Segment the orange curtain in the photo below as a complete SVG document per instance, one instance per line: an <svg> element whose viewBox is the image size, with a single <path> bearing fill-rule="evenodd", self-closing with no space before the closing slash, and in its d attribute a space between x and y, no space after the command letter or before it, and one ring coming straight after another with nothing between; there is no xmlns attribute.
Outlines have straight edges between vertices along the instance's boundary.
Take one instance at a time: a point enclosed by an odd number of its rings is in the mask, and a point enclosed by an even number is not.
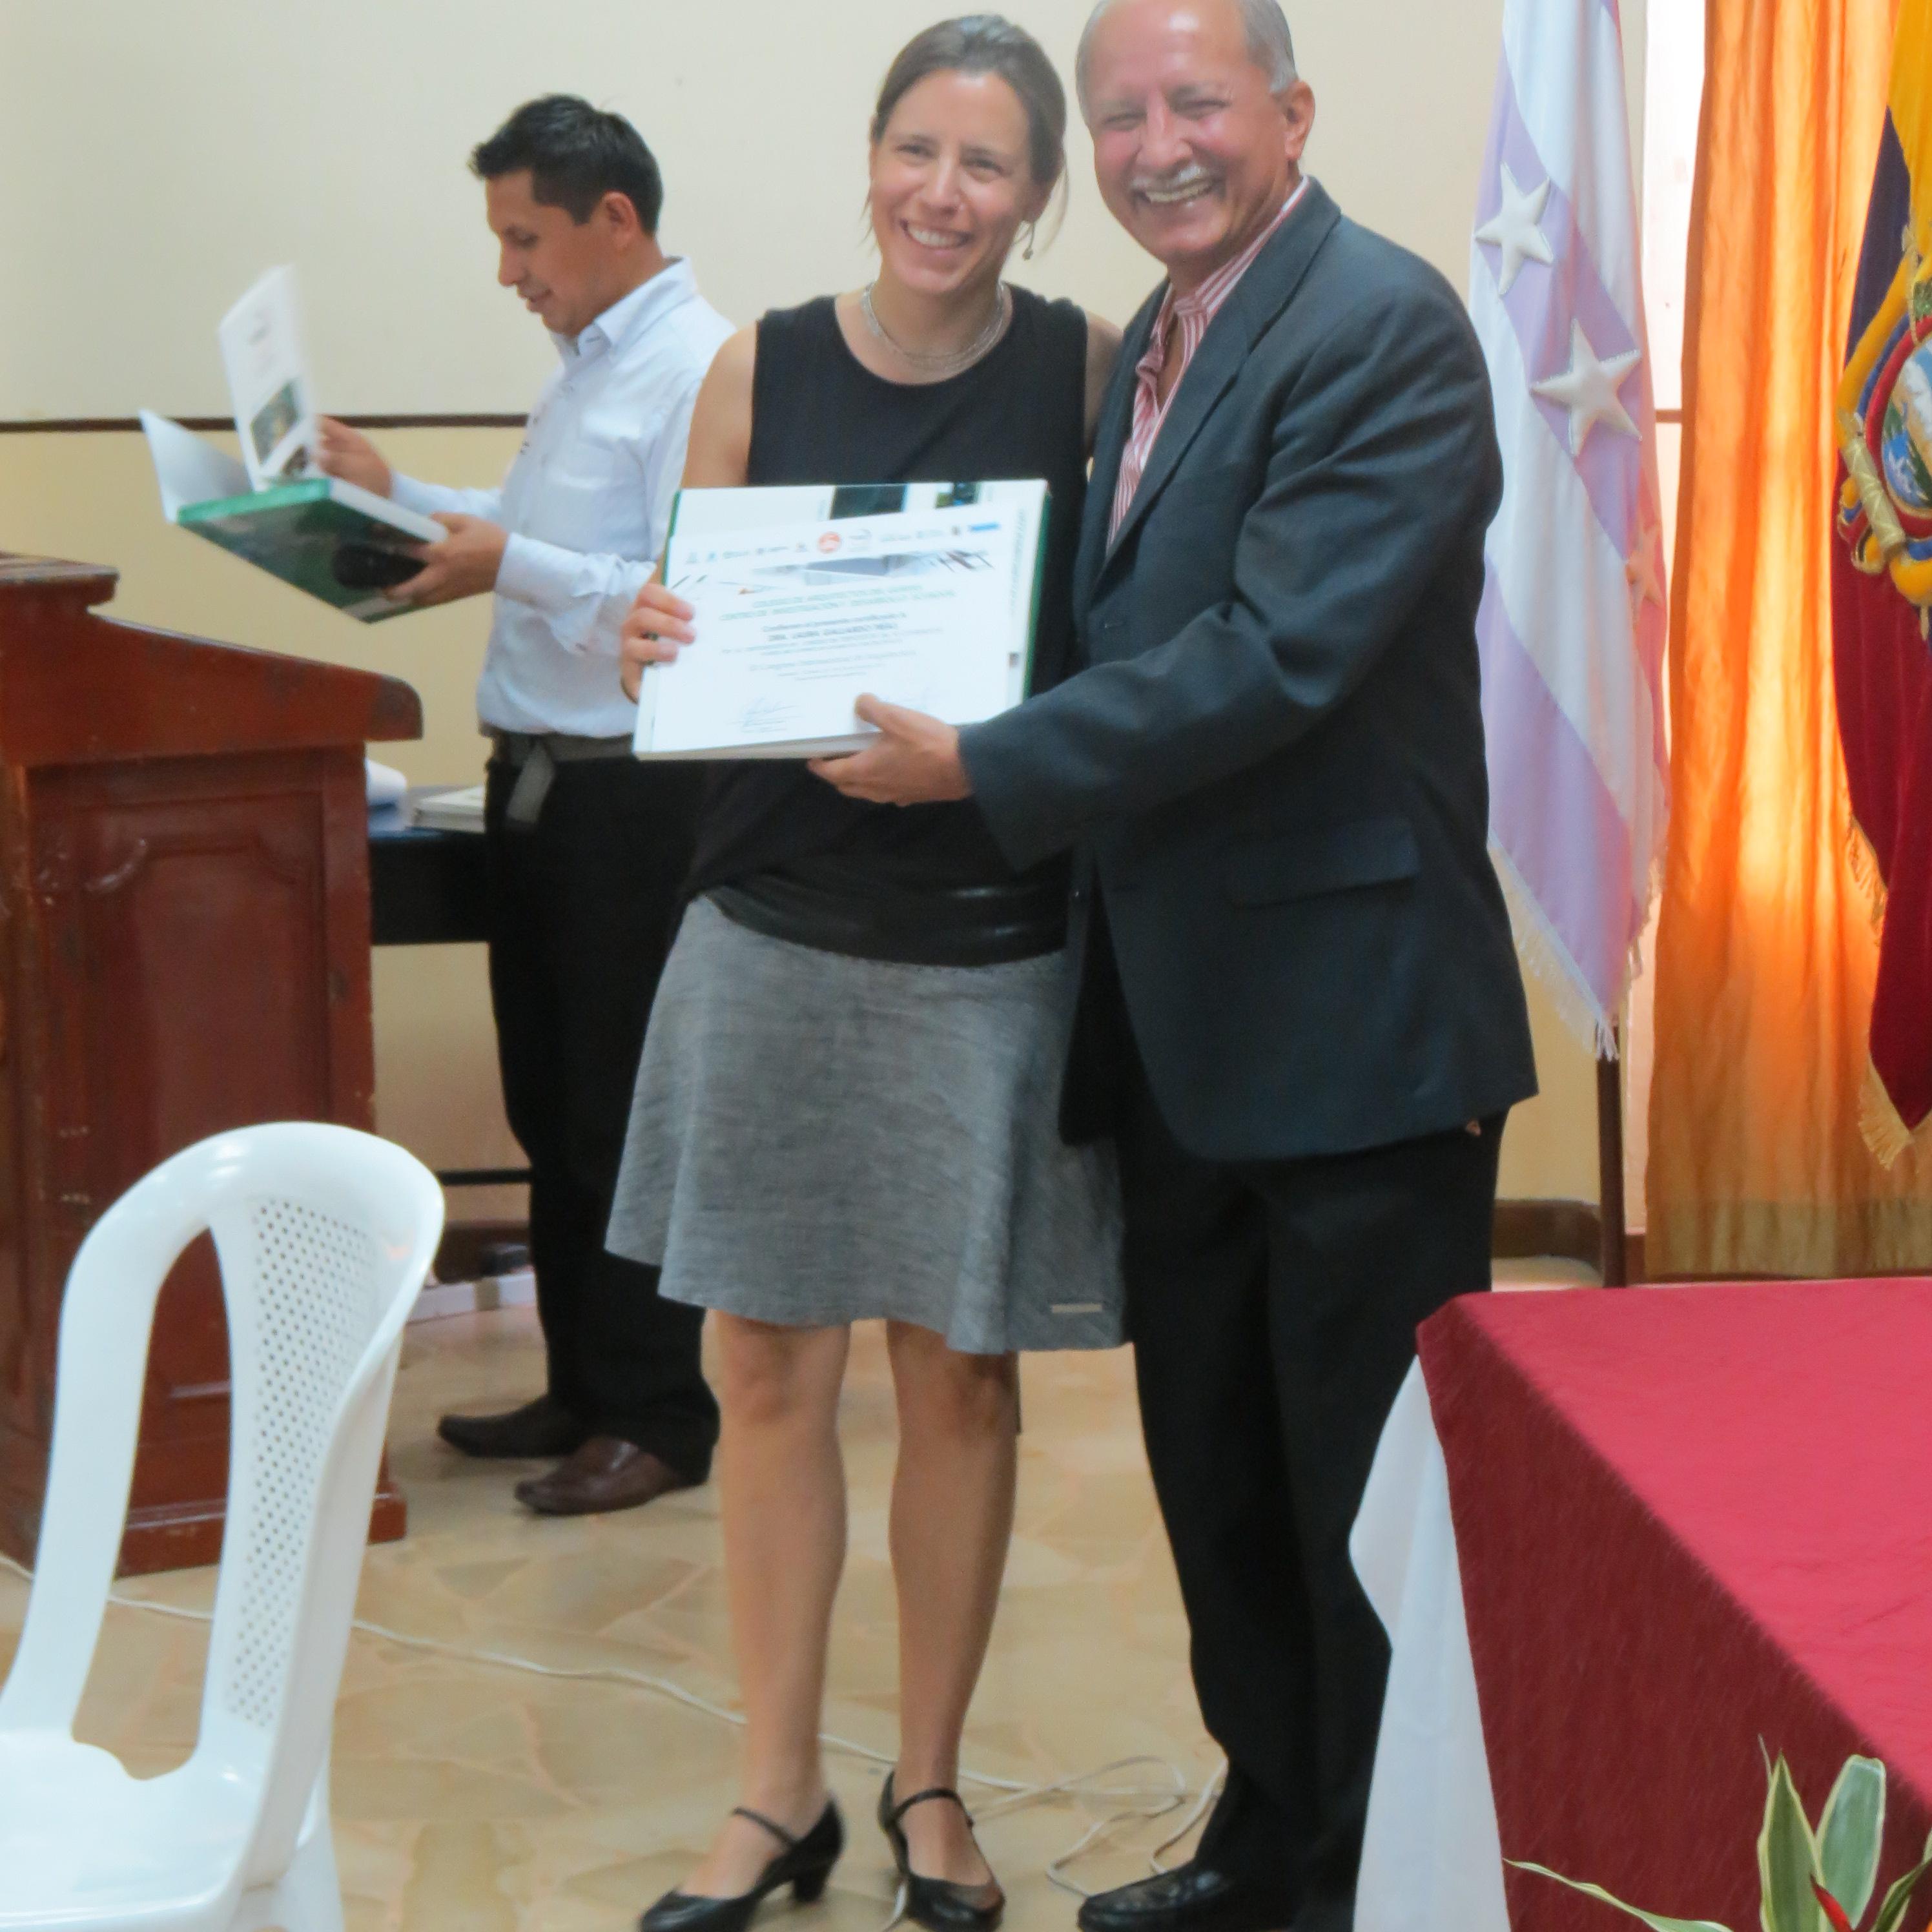
<svg viewBox="0 0 1932 1932"><path fill-rule="evenodd" d="M1692 231L1684 354L1685 418L1672 617L1672 812L1658 935L1646 1258L1652 1274L1826 1275L1932 1266L1932 1155L1909 1154L1888 1173L1866 1149L1858 1120L1878 946L1870 902L1858 878L1832 682L1829 551L1834 459L1833 404L1887 92L1893 0L1707 0L1706 79Z"/></svg>

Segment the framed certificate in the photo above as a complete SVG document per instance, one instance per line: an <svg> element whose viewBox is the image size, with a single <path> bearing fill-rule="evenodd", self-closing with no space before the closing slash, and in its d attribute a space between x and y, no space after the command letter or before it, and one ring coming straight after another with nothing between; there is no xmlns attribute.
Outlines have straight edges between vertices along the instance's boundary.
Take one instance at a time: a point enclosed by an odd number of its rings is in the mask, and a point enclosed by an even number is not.
<svg viewBox="0 0 1932 1932"><path fill-rule="evenodd" d="M651 667L640 688L635 751L650 758L800 758L859 748L872 734L854 714L856 698L868 694L965 725L1017 704L1028 689L1049 503L1042 481L686 490L678 496L664 565L664 580L694 608L695 639L672 664Z"/></svg>

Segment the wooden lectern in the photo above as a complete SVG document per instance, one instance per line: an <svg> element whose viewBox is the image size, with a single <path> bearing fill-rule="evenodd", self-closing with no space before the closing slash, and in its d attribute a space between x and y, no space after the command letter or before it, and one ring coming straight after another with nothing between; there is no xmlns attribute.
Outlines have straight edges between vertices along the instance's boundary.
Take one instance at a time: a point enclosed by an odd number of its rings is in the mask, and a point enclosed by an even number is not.
<svg viewBox="0 0 1932 1932"><path fill-rule="evenodd" d="M400 681L116 622L93 613L114 593L110 569L0 554L0 1551L31 1562L37 1539L51 1435L58 1318L67 1269L85 1233L128 1186L164 1158L210 1133L292 1118L371 1127L374 1082L364 742L419 736L420 702ZM184 1256L163 1292L152 1345L122 1568L149 1571L213 1562L220 1551L230 1444L226 1324L212 1246L205 1237ZM404 1506L384 1471L373 1531L382 1540L402 1534Z"/></svg>

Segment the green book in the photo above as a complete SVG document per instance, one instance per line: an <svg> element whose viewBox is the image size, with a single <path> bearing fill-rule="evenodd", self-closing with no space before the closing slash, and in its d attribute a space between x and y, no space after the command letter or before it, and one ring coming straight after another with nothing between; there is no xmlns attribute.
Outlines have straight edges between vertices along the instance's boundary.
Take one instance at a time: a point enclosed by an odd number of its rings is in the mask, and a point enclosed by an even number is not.
<svg viewBox="0 0 1932 1932"><path fill-rule="evenodd" d="M382 587L415 573L414 546L441 541L448 532L433 520L339 478L317 476L253 490L242 464L176 423L145 411L141 418L154 461L166 518L358 621L370 623L406 614L413 607L386 597Z"/></svg>

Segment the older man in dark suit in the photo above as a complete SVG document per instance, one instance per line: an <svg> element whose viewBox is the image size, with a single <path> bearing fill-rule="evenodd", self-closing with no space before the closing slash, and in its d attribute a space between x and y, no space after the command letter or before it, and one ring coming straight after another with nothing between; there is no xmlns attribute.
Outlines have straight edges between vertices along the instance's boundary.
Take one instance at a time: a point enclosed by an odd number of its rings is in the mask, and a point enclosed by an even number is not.
<svg viewBox="0 0 1932 1932"><path fill-rule="evenodd" d="M1276 0L1106 0L1082 41L1079 86L1108 206L1168 272L1132 326L1102 418L1076 592L1088 668L1051 693L963 733L890 706L870 706L880 740L823 774L856 796L902 802L973 795L1016 866L1071 846L1082 855L1074 920L1082 975L1064 1106L1069 1135L1114 1132L1123 1162L1130 1317L1150 1461L1184 1591L1204 1720L1230 1759L1227 1786L1188 1864L1088 1901L1087 1932L1346 1932L1388 1652L1346 1548L1376 1441L1424 1318L1452 1295L1486 1288L1498 1142L1507 1109L1535 1090L1525 1000L1504 904L1486 851L1487 801L1474 622L1501 472L1484 360L1454 291L1422 261L1350 222L1298 166L1314 113Z"/></svg>

